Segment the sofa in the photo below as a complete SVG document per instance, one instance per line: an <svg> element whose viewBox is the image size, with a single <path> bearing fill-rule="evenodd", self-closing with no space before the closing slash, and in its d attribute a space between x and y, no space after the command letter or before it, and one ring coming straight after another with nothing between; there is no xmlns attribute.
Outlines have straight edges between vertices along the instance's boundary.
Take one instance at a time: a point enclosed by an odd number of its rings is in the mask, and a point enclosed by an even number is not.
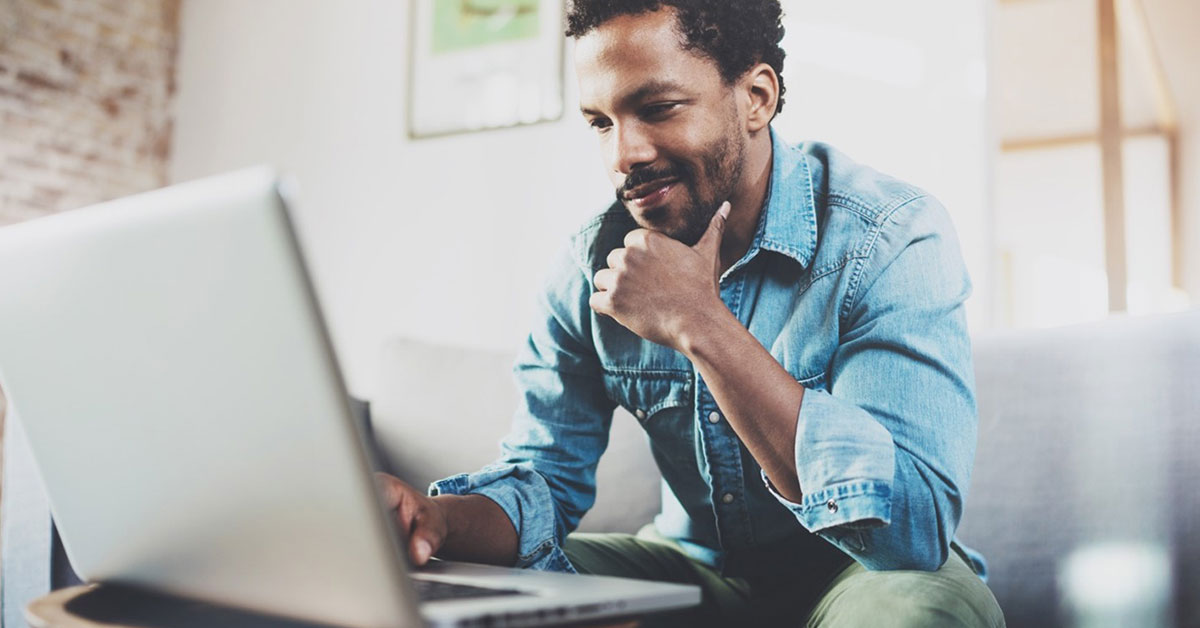
<svg viewBox="0 0 1200 628"><path fill-rule="evenodd" d="M988 582L1012 626L1053 626L1071 623L1059 584L1061 565L1073 550L1110 539L1161 545L1173 559L1175 625L1200 627L1200 453L1200 385L1200 311L1141 317L1115 317L1100 322L1050 329L988 333L973 338L980 422L976 463L958 538L985 554L989 568ZM516 400L509 373L510 353L436 346L398 338L384 347L381 394L373 400L373 423L384 457L410 465L392 469L420 486L440 477L477 468L497 455L496 443L508 429L508 415ZM618 407L609 446L598 467L596 506L581 520L580 530L633 532L658 512L660 480L636 418ZM458 389L463 381L473 382L469 394Z"/></svg>
<svg viewBox="0 0 1200 628"><path fill-rule="evenodd" d="M1167 624L1200 628L1200 435L1200 311L1139 317L1115 317L1104 321L1060 328L991 334L973 339L980 423L976 462L958 537L986 555L990 568L989 582L1012 626L1046 626L1067 624L1062 566L1073 550L1111 542L1158 545L1171 561L1174 619L1167 618ZM1105 600L1093 600L1092 606L1118 603L1119 592L1148 585L1149 573L1136 582L1133 565L1104 567L1109 573L1093 574ZM1117 623L1078 622L1074 625L1154 625L1146 620Z"/></svg>
<svg viewBox="0 0 1200 628"><path fill-rule="evenodd" d="M1053 329L1002 332L975 337L974 350L980 419L977 460L958 537L988 557L990 583L1011 626L1065 625L1077 585L1062 575L1062 567L1075 550L1113 540L1159 548L1170 558L1172 625L1200 627L1200 457L1193 453L1200 449L1200 311L1141 317L1115 317L1100 322ZM371 423L382 466L419 487L446 475L475 469L494 458L516 398L510 374L511 353L432 345L411 339L395 339L382 348L381 393L371 400ZM69 581L69 565L64 565L27 459L21 459L19 436L6 439L4 530L3 616L10 623L28 598ZM598 470L597 504L580 523L581 530L632 532L651 519L659 506L661 483L636 418L618 408L609 445ZM1134 578L1118 564L1108 573L1092 574L1109 584Z"/></svg>

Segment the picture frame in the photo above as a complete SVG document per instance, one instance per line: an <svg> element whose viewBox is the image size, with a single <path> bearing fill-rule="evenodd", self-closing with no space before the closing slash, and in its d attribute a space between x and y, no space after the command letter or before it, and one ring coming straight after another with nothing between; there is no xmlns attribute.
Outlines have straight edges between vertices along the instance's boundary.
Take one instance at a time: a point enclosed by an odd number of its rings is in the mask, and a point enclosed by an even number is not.
<svg viewBox="0 0 1200 628"><path fill-rule="evenodd" d="M564 0L413 0L410 21L410 54L407 109L409 138L418 139L561 120L564 107L563 77L564 71Z"/></svg>

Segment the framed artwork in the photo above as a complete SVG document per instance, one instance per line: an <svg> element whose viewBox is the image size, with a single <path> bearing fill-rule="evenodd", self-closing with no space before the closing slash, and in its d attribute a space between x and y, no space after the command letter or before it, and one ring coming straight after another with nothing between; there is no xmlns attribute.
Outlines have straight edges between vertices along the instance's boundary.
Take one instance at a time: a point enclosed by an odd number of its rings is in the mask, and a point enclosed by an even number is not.
<svg viewBox="0 0 1200 628"><path fill-rule="evenodd" d="M414 0L411 18L411 41L408 95L408 136L418 138L530 124L560 119L563 113L563 0Z"/></svg>

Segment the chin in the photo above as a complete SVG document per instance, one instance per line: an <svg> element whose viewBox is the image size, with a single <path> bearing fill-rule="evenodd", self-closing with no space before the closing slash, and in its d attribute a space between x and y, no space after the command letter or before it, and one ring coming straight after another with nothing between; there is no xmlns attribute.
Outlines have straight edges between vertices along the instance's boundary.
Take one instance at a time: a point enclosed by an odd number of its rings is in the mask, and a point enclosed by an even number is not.
<svg viewBox="0 0 1200 628"><path fill-rule="evenodd" d="M640 227L670 235L680 230L682 226L678 220L678 212L667 206L661 206L642 211L635 210L626 205L626 209Z"/></svg>

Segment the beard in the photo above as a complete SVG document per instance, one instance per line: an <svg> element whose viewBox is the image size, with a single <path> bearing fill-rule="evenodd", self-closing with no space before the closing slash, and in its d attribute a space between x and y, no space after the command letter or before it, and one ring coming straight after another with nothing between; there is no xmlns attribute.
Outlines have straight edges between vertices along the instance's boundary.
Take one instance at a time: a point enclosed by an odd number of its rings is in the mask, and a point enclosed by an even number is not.
<svg viewBox="0 0 1200 628"><path fill-rule="evenodd" d="M656 228L639 223L642 227L656 230L689 246L694 246L707 230L720 205L729 198L741 177L745 160L746 142L733 126L704 148L699 165L699 173L695 166L672 158L664 167L652 168L648 166L635 169L616 192L617 199L625 204L625 195L638 186L656 180L677 179L686 196L679 224Z"/></svg>

